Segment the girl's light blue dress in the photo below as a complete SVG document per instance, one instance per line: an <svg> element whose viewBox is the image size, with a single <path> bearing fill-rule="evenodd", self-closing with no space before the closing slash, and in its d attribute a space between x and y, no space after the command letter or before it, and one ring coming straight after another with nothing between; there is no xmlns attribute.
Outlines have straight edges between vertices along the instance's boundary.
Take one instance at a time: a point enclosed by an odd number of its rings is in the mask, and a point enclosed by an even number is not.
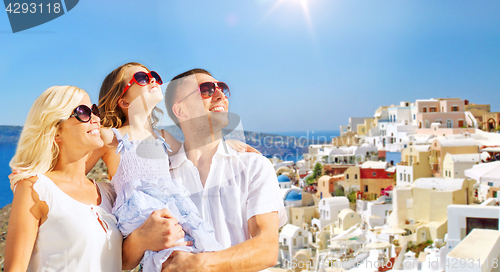
<svg viewBox="0 0 500 272"><path fill-rule="evenodd" d="M132 231L141 226L153 211L167 208L170 212L179 222L185 232L185 240L193 241L193 246L174 247L157 252L146 251L141 262L144 272L155 271L161 271L162 264L170 255L174 251L180 250L195 253L205 251L216 251L224 248L215 240L214 231L211 225L202 220L196 207L190 198L189 192L182 184L171 178L169 171L169 162L167 152L169 146L157 131L155 131L158 138L154 140L128 141L128 134L122 137L117 129L111 128L118 140L117 153L121 152L121 158L119 166L111 181L117 194L117 198L112 213L117 217L118 227L124 237L128 236Z"/></svg>

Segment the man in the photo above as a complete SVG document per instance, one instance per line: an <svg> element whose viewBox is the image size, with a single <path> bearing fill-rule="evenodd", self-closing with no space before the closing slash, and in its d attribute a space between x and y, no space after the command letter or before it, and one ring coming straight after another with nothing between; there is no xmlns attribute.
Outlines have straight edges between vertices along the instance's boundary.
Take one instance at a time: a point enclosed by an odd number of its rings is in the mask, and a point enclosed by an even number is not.
<svg viewBox="0 0 500 272"><path fill-rule="evenodd" d="M279 249L278 228L286 222L286 216L274 169L268 159L255 153L239 153L227 145L222 138L222 130L228 123L228 108L229 86L213 78L206 70L195 69L176 76L168 85L165 98L166 107L169 115L184 133L185 141L177 155L171 157L172 177L182 182L191 193L191 198L198 208L203 219L214 227L216 239L226 250L194 254L176 251L164 265L164 271L257 271L276 265Z"/></svg>

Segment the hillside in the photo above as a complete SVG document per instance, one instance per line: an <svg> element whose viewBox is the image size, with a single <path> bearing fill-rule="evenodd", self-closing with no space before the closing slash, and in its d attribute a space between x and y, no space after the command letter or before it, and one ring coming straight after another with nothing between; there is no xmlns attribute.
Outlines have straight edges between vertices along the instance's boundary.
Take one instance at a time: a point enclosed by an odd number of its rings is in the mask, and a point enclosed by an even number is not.
<svg viewBox="0 0 500 272"><path fill-rule="evenodd" d="M320 144L325 142L312 141L305 138L298 138L265 133L236 130L232 131L225 129L224 134L226 139L237 139L246 143L254 147L266 157L271 157L274 155L281 157L286 155L297 156L307 152L308 146L312 144ZM22 126L0 126L0 144L17 144L22 130ZM179 141L184 141L184 136L181 130L177 126L159 127L168 131Z"/></svg>

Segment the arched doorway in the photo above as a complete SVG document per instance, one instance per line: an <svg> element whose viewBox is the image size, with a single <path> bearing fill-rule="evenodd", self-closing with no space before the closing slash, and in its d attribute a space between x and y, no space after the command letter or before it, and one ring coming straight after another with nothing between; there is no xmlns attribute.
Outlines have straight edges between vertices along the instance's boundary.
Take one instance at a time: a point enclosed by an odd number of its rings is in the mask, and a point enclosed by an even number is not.
<svg viewBox="0 0 500 272"><path fill-rule="evenodd" d="M496 126L496 120L493 118L489 118L487 122L487 130L490 132L495 130Z"/></svg>

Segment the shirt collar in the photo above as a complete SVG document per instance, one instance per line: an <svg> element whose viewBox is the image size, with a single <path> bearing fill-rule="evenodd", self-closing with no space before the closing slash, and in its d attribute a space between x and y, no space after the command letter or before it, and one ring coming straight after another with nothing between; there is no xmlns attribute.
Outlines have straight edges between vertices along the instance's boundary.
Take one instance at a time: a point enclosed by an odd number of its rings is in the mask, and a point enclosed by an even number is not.
<svg viewBox="0 0 500 272"><path fill-rule="evenodd" d="M188 160L185 151L184 143L183 142L177 154L170 156L170 168L173 169L178 168L183 163ZM237 156L238 152L231 147L223 140L222 139L218 145L217 150L214 156L233 157Z"/></svg>

